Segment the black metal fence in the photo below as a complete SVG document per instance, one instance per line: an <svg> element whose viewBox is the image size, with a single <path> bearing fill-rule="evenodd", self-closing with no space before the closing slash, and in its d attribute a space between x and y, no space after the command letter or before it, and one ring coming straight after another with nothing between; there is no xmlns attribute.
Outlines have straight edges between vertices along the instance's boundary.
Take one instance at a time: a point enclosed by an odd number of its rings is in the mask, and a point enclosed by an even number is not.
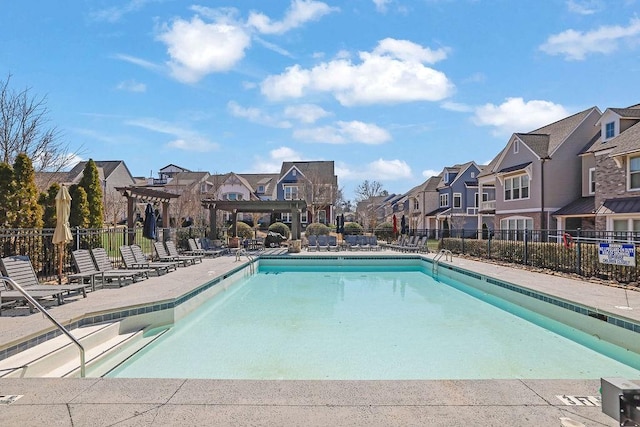
<svg viewBox="0 0 640 427"><path fill-rule="evenodd" d="M640 232L585 231L577 230L524 230L516 231L501 230L488 232L484 230L473 231L465 230L439 230L437 234L440 238L439 248L451 250L454 254L462 254L480 258L496 260L567 273L574 273L582 277L616 281L622 283L640 282L640 272L637 251L634 251L635 259L635 266L621 265L599 262L600 243L640 245Z"/></svg>
<svg viewBox="0 0 640 427"><path fill-rule="evenodd" d="M75 272L72 260L71 251L78 249L89 249L97 247L102 247L106 249L113 264L118 267L121 263L119 247L128 243L128 235L132 234L134 238L134 243L140 246L147 255L153 255L153 241L143 237L141 226L131 230L124 227L111 227L100 229L72 229L73 240L66 245L60 246L52 244L54 229L0 229L0 258L15 255L28 255L41 282L58 281L58 272L60 264L60 256L62 260L62 276ZM165 240L174 239L180 247L187 247L186 240L190 237L204 237L207 230L194 227L173 229L157 229L157 240Z"/></svg>

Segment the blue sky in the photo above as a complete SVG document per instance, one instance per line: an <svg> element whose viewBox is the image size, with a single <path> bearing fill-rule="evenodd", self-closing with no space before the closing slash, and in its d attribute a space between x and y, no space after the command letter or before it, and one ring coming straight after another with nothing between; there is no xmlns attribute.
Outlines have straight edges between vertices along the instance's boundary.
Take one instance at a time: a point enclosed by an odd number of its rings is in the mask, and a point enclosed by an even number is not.
<svg viewBox="0 0 640 427"><path fill-rule="evenodd" d="M1 18L0 77L11 75L11 87L47 97L50 123L60 129L63 140L84 159L125 161L133 175L148 177L170 162L197 172L277 173L283 160L334 160L340 186L351 200L354 188L366 179L379 181L387 191L401 194L447 166L473 160L482 165L497 155L513 132L527 132L592 106L625 107L640 102L640 0L352 0L346 1L274 0L236 1L124 0L3 1Z"/></svg>

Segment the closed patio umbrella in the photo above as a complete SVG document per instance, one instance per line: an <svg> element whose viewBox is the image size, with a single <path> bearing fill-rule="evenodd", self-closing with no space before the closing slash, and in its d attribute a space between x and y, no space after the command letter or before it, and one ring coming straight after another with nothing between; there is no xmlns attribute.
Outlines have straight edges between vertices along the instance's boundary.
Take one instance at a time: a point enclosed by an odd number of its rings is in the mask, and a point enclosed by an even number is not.
<svg viewBox="0 0 640 427"><path fill-rule="evenodd" d="M401 233L404 234L408 234L408 227L407 227L405 215L402 215L401 220Z"/></svg>
<svg viewBox="0 0 640 427"><path fill-rule="evenodd" d="M59 191L55 198L56 204L56 225L52 239L52 243L58 246L59 259L58 266L58 279L61 284L62 278L62 267L64 251L64 245L73 239L69 224L69 218L71 206L71 197L66 186L62 185Z"/></svg>
<svg viewBox="0 0 640 427"><path fill-rule="evenodd" d="M397 219L396 215L394 214L392 218L393 230L393 232L394 236L398 234Z"/></svg>
<svg viewBox="0 0 640 427"><path fill-rule="evenodd" d="M143 237L148 239L155 240L156 238L156 220L155 213L151 204L148 203L145 210L145 215L143 229Z"/></svg>

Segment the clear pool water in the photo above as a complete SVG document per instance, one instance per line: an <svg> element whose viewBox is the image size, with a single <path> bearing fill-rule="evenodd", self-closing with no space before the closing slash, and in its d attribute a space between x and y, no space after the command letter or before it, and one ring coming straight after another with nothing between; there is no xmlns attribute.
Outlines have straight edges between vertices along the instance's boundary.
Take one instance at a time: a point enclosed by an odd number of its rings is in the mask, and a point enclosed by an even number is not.
<svg viewBox="0 0 640 427"><path fill-rule="evenodd" d="M260 268L259 272L219 295L179 322L165 335L108 375L114 377L249 379L342 379L356 380L390 379L494 379L517 378L545 379L619 377L638 378L640 371L564 337L573 335L581 342L589 342L590 337L537 315L531 316L560 333L548 330L518 316L519 307L512 307L506 311L461 291L464 285L454 286L437 281L420 269L403 267L400 271L378 271L374 268L355 267L339 269L306 266L302 268Z"/></svg>

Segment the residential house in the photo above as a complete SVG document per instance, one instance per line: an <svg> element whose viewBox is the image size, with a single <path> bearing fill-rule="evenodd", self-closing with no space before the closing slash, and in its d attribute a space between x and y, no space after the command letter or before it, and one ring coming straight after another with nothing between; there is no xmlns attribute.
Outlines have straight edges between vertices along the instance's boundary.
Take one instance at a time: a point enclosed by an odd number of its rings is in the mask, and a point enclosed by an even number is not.
<svg viewBox="0 0 640 427"><path fill-rule="evenodd" d="M598 137L582 155L582 192L581 197L561 209L555 214L558 219L558 230L572 230L579 227L584 230L594 229L599 231L610 230L618 232L640 232L640 104L626 108L607 108L595 125Z"/></svg>
<svg viewBox="0 0 640 427"><path fill-rule="evenodd" d="M355 221L359 223L365 230L372 230L380 223L385 222L384 204L388 198L397 196L393 193L392 195L374 196L367 198L356 203Z"/></svg>
<svg viewBox="0 0 640 427"><path fill-rule="evenodd" d="M434 219L430 225L426 214L434 211L439 208L439 197L438 186L443 175L439 175L430 177L420 185L414 188L407 193L409 198L409 206L410 226L412 229L419 230L417 233L435 236L435 231L437 227Z"/></svg>
<svg viewBox="0 0 640 427"><path fill-rule="evenodd" d="M166 184L177 174L183 172L190 172L190 170L173 164L169 164L158 171L158 178L149 177L148 185L158 185L162 186Z"/></svg>
<svg viewBox="0 0 640 427"><path fill-rule="evenodd" d="M162 186L164 191L181 196L171 203L171 217L170 222L173 226L190 225L194 225L203 226L208 218L208 215L202 206L201 201L204 196L211 193L215 187L214 181L208 172L200 172L182 171L174 174L170 177L166 177L166 183Z"/></svg>
<svg viewBox="0 0 640 427"><path fill-rule="evenodd" d="M305 200L309 211L301 213L301 221L304 228L308 223L317 222L329 225L334 222L335 210L335 203L338 186L333 161L298 161L294 162L283 162L276 188L276 200ZM281 222L291 224L291 213L283 213L280 217Z"/></svg>
<svg viewBox="0 0 640 427"><path fill-rule="evenodd" d="M478 206L478 176L482 170L475 162L471 161L466 163L445 167L439 177L439 181L436 187L439 200L438 208L425 214L425 218L430 230L438 231L434 237L440 238L439 229L448 235L453 229L458 233L464 231L464 235L476 235Z"/></svg>
<svg viewBox="0 0 640 427"><path fill-rule="evenodd" d="M495 228L502 230L546 229L556 229L556 221L552 214L575 199L581 189L581 159L579 155L594 138L599 130L595 126L602 114L596 106L590 108L528 133L513 133L504 149L482 170L478 182L478 194L484 194L478 213L484 216L495 214ZM487 209L490 202L490 191L486 191L492 183L495 190L495 210ZM485 202L484 197L485 191L489 198Z"/></svg>
<svg viewBox="0 0 640 427"><path fill-rule="evenodd" d="M115 223L120 222L126 218L127 204L126 199L115 189L119 187L125 187L134 185L136 181L123 160L118 161L94 161L96 165L100 182L102 186L105 221ZM40 172L36 173L36 181L39 191L46 191L50 185L54 183L70 185L78 184L82 177L87 161L80 161L69 172Z"/></svg>

